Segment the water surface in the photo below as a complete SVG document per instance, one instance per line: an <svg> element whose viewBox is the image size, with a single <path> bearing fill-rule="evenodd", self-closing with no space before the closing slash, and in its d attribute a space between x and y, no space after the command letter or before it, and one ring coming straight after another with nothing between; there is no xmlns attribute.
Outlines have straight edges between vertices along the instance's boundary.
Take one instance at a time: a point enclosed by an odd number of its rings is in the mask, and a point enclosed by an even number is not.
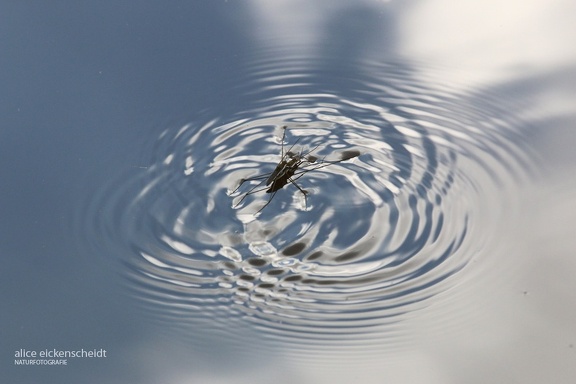
<svg viewBox="0 0 576 384"><path fill-rule="evenodd" d="M573 224L575 216L575 99L572 5L569 1L510 3L454 4L441 0L423 2L339 1L249 1L117 4L64 2L31 7L25 1L2 6L2 34L0 160L0 253L2 257L2 371L9 382L188 382L445 383L505 382L574 382L576 333ZM66 367L17 367L12 364L15 349L106 348L107 360L75 360ZM244 196L259 180L238 186L243 179L270 174L288 151L314 160L301 170L348 158L306 173L271 196L264 190Z"/></svg>

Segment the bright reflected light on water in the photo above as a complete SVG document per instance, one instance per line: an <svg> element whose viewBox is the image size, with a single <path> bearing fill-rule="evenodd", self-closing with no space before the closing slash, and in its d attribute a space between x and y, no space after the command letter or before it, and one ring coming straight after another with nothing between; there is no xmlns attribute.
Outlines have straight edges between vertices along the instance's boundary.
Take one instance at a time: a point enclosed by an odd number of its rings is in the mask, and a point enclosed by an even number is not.
<svg viewBox="0 0 576 384"><path fill-rule="evenodd" d="M495 1L465 1L453 2L445 0L415 2L404 15L400 28L402 42L399 46L402 54L431 63L433 62L455 68L457 77L459 70L471 71L467 80L481 81L483 85L495 81L506 82L521 76L534 76L569 65L573 66L576 55L576 50L566 48L566 42L574 38L573 17L576 11L576 4L571 1L562 0L552 2L540 0L526 2L518 0L502 3Z"/></svg>
<svg viewBox="0 0 576 384"><path fill-rule="evenodd" d="M500 383L576 383L576 150L576 2L572 0L461 0L231 0L223 1L59 2L2 2L0 150L0 254L2 258L2 380L8 383L118 382L161 383ZM102 348L110 352L106 359L69 361L65 368L22 366L8 358L15 350L67 350Z"/></svg>
<svg viewBox="0 0 576 384"><path fill-rule="evenodd" d="M83 224L90 237L107 240L101 244L131 291L153 317L179 335L207 331L203 342L243 351L245 356L265 362L246 382L260 381L333 383L360 382L465 383L501 382L512 376L514 382L546 382L552 373L564 383L576 377L576 332L574 238L570 230L576 217L576 185L567 180L576 168L573 133L575 88L574 74L576 51L566 46L574 37L572 2L449 2L442 0L405 4L377 1L344 2L249 1L253 23L246 27L258 46L249 63L228 90L242 96L242 103L206 111L184 126L169 127L158 136L150 169L122 176L92 201ZM308 169L344 155L345 160L300 176L270 200L264 189L253 194L289 150L308 159ZM238 188L242 180L261 176L247 186ZM204 382L227 380L211 373ZM175 382L192 380L185 371Z"/></svg>

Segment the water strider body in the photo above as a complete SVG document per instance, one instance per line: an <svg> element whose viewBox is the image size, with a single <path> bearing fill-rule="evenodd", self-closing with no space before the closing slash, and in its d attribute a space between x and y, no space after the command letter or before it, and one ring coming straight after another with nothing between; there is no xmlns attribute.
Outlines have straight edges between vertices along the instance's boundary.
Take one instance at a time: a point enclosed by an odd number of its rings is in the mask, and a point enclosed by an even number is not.
<svg viewBox="0 0 576 384"><path fill-rule="evenodd" d="M259 192L264 190L268 193L272 194L266 204L255 213L257 213L263 210L271 201L277 192L289 183L294 185L303 195L307 204L307 192L295 182L301 177L308 172L357 157L361 153L356 150L343 151L340 159L335 161L318 160L316 156L310 154L319 147L317 146L307 153L293 153L292 148L297 144L298 140L294 143L286 153L284 153L284 141L286 133L286 126L284 126L283 131L281 153L281 159L274 170L269 173L246 179L241 179L239 186L231 193L235 193L245 182L249 181L262 180L247 192L244 195L235 206L238 206L248 195ZM259 188L265 180L265 187Z"/></svg>

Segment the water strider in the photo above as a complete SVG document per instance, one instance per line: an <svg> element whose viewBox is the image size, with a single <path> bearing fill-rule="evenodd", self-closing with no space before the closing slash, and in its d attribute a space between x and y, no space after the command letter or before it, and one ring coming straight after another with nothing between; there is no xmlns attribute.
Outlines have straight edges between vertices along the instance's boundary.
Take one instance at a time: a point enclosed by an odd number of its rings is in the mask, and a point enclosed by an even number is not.
<svg viewBox="0 0 576 384"><path fill-rule="evenodd" d="M307 191L299 186L296 181L307 173L334 164L357 157L361 153L357 150L350 150L342 152L340 159L335 161L320 160L311 153L319 147L317 146L305 153L296 153L292 152L292 148L298 143L298 140L290 147L288 151L284 152L284 143L287 126L282 126L283 132L281 143L281 158L275 169L271 172L257 176L241 180L239 186L231 193L235 193L246 182L260 180L259 183L252 187L238 202L235 207L239 205L248 195L259 192L264 190L271 195L266 204L259 209L256 213L262 211L272 200L277 192L289 183L294 185L303 195L307 206ZM264 182L265 186L261 187Z"/></svg>

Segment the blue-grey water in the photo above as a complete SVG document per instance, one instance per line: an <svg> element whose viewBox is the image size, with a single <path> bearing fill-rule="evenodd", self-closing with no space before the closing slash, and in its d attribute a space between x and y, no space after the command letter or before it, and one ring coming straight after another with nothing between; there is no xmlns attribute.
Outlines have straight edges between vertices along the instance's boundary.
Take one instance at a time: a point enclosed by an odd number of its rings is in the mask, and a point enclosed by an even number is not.
<svg viewBox="0 0 576 384"><path fill-rule="evenodd" d="M572 383L576 378L575 242L571 233L576 212L574 105L576 56L568 43L576 34L568 15L574 6L563 0L502 6L491 2L463 7L440 0L406 4L365 0L358 2L190 2L2 4L0 152L0 249L2 260L2 382L188 383L299 382L307 383L388 382L435 383L487 382ZM18 365L20 351L106 349L106 357L68 358L66 366ZM299 158L303 161L284 187L268 194L267 180L280 162Z"/></svg>

